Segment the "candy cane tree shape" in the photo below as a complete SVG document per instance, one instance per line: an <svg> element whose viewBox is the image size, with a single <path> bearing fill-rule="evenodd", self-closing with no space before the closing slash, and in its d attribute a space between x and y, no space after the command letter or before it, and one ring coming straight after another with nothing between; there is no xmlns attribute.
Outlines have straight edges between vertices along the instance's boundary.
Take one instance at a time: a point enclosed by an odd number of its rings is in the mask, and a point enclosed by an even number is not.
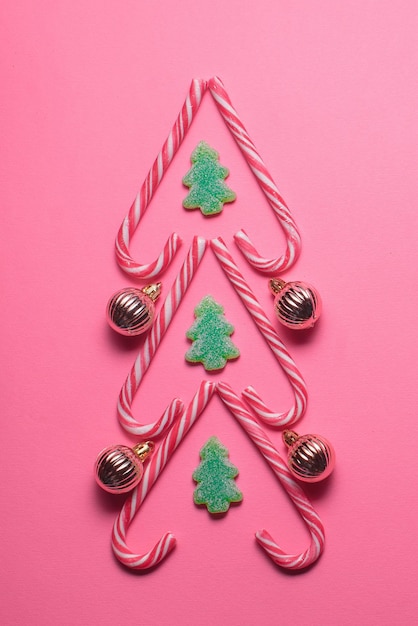
<svg viewBox="0 0 418 626"><path fill-rule="evenodd" d="M112 536L112 548L117 559L130 569L143 570L151 568L163 561L176 545L176 539L173 533L168 531L146 552L133 552L126 542L129 528L145 499L172 456L196 421L206 408L216 390L225 405L258 449L295 505L310 534L309 547L299 554L287 554L265 529L256 532L256 541L277 566L292 570L300 570L313 564L320 556L324 547L324 529L321 521L302 489L293 479L285 463L276 449L240 399L227 384L202 381L194 397L181 416L166 433L152 456L146 468L141 482L131 493L122 508L114 524Z"/></svg>
<svg viewBox="0 0 418 626"><path fill-rule="evenodd" d="M215 301L210 295L204 297L195 309L196 320L190 329L186 333L187 338L193 340L193 345L186 353L185 357L187 361L194 363L201 362L207 371L223 369L229 359L235 359L241 354L230 338L235 328L225 319L223 314L224 310L222 306Z"/></svg>
<svg viewBox="0 0 418 626"><path fill-rule="evenodd" d="M291 267L300 254L301 242L299 231L291 213L280 194L272 178L233 105L220 78L214 77L209 80L193 79L184 103L170 132L119 229L115 244L117 262L123 271L130 275L142 279L149 279L161 274L168 268L181 244L181 237L175 232L171 234L157 258L149 263L139 263L133 258L130 249L132 239L161 181L184 139L201 104L203 97L207 91L211 94L220 113L255 177L286 237L286 248L282 255L274 258L263 257L257 250L246 232L241 229L235 236L237 245L249 264L260 272L272 275L276 275Z"/></svg>
<svg viewBox="0 0 418 626"><path fill-rule="evenodd" d="M229 174L229 170L218 162L219 154L206 143L202 141L196 147L191 156L192 167L183 178L183 184L191 189L183 202L184 209L200 209L203 215L208 216L214 215L220 213L223 209L224 203L230 203L236 199L236 194L226 184L224 180Z"/></svg>
<svg viewBox="0 0 418 626"><path fill-rule="evenodd" d="M217 437L211 437L202 448L200 452L201 462L193 473L193 480L199 483L194 492L194 502L199 505L206 505L208 512L212 514L224 513L228 511L231 503L241 502L243 497L241 492L237 487L234 481L238 474L238 470L231 462L228 458L228 449L221 443Z"/></svg>
<svg viewBox="0 0 418 626"><path fill-rule="evenodd" d="M158 421L146 424L139 422L133 414L132 405L148 368L194 276L206 249L208 242L200 237L195 237L182 266L167 296L120 392L117 408L119 420L123 428L132 434L144 438L158 438L169 428L182 412L183 404L179 398L174 398ZM288 426L295 423L305 413L307 402L307 389L301 373L263 311L249 285L239 271L223 241L219 238L211 242L212 248L224 272L249 312L252 318L286 375L294 392L294 402L288 411L276 413L268 409L252 387L246 388L243 393L246 399L261 420L274 427Z"/></svg>
<svg viewBox="0 0 418 626"><path fill-rule="evenodd" d="M221 237L211 240L211 247L227 279L236 292L288 379L294 395L292 406L286 412L277 412L268 408L252 387L247 387L243 393L247 404L225 383L202 382L192 401L185 408L178 398L173 399L161 417L154 422L144 423L137 421L132 412L132 404L153 358L195 274L208 244L206 240L195 236L173 285L157 316L120 393L118 405L118 417L124 429L142 438L160 439L140 483L128 498L114 524L112 546L116 557L129 568L141 570L151 568L161 562L174 547L177 541L171 532L165 533L150 550L137 553L132 551L127 544L126 538L129 527L147 495L177 448L191 427L202 413L216 390L222 401L251 439L269 465L297 508L310 533L310 545L301 554L287 554L265 529L257 531L255 536L261 547L278 566L289 569L302 569L312 564L321 554L324 544L324 533L322 524L303 491L290 475L286 465L250 411L270 426L281 427L291 425L305 413L307 401L307 390L302 375L257 300L250 286L245 280ZM276 275L292 266L300 252L300 236L289 210L281 198L273 181L236 112L220 79L216 77L208 81L194 80L180 113L170 133L119 230L116 242L117 261L122 270L138 278L151 278L160 274L169 267L180 244L180 237L175 232L171 235L157 259L149 263L139 264L131 257L130 248L132 238L167 169L184 139L206 91L213 97L218 109L267 199L286 236L286 248L281 256L270 259L261 256L243 230L234 235L238 247L250 265L262 273ZM227 332L223 337L231 341Z"/></svg>

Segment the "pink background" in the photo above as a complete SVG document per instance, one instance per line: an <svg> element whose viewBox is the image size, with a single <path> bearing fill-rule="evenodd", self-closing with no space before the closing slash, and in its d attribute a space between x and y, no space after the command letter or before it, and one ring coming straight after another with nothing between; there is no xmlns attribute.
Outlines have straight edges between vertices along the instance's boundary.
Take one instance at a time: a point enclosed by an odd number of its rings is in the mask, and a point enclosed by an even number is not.
<svg viewBox="0 0 418 626"><path fill-rule="evenodd" d="M417 611L416 360L417 107L418 11L415 1L363 0L184 2L4 0L1 7L1 78L2 336L2 508L1 623L7 625L114 625L134 622L157 626L223 624L230 626L412 624ZM117 230L174 121L193 77L207 77L221 75L233 102L301 229L304 251L285 279L305 279L318 286L324 301L323 319L311 334L299 337L278 328L265 278L251 271L233 243L233 232L244 226L266 256L283 250L284 235L208 94L131 247L135 257L143 262L155 257L172 229L182 234L184 244L163 281L166 294L193 235L223 236L306 379L310 395L307 413L296 429L300 432L320 432L334 442L338 457L337 469L327 485L306 490L326 527L324 556L309 570L294 576L275 566L256 545L253 532L266 526L286 551L302 551L309 540L301 519L246 435L216 397L182 444L132 525L127 539L134 550L146 549L169 528L179 540L175 551L156 570L142 575L129 572L114 559L110 546L111 527L124 499L98 492L91 469L98 450L111 443L134 443L117 421L115 407L118 394L142 341L124 341L106 326L103 309L112 291L132 283L116 266L113 243ZM201 379L227 380L238 392L251 383L276 410L288 408L292 396L286 378L209 251L149 371L133 408L145 422L156 419L175 395L189 402ZM233 338L243 355L218 375L183 362L195 304L208 292L221 302L236 330ZM209 220L181 208L185 190L179 181L188 168L190 153L201 138L215 146L231 173L228 182L239 197L220 217ZM220 521L193 505L191 473L199 461L199 448L213 434L229 448L245 500ZM280 432L269 433L283 453Z"/></svg>

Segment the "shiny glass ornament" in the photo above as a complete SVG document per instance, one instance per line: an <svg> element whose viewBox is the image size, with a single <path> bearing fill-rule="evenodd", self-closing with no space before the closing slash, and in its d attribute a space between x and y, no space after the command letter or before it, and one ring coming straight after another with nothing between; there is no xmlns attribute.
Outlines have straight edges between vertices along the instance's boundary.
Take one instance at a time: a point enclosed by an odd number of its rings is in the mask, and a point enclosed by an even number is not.
<svg viewBox="0 0 418 626"><path fill-rule="evenodd" d="M97 457L94 470L96 481L101 488L108 492L116 494L122 494L128 492L138 485L142 478L144 470L143 463L152 452L155 446L151 440L137 444L133 448L123 445L119 445L111 446L103 450Z"/></svg>
<svg viewBox="0 0 418 626"><path fill-rule="evenodd" d="M161 283L158 283L149 285L142 289L135 288L131 287L123 289L115 293L110 299L107 305L107 320L110 326L119 333L126 336L137 336L147 331L151 326L153 322L155 314L155 301L161 293Z"/></svg>
<svg viewBox="0 0 418 626"><path fill-rule="evenodd" d="M315 288L305 282L299 281L286 282L279 278L269 280L269 285L270 289L275 296L274 305L275 312L280 322L285 326L292 329L301 330L312 327L320 316L322 308L322 304L320 296Z"/></svg>
<svg viewBox="0 0 418 626"><path fill-rule="evenodd" d="M318 482L328 477L333 471L335 464L335 452L333 447L328 440L321 436L313 434L309 434L300 436L292 430L287 430L283 432L283 439L288 448L288 467L292 474L301 481L313 483Z"/></svg>

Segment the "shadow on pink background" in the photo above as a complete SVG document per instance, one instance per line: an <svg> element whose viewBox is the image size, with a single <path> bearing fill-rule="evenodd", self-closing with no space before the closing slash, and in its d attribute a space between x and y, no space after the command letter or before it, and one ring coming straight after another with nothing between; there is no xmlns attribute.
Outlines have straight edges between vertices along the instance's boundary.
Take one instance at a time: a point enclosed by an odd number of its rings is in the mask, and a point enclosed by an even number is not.
<svg viewBox="0 0 418 626"><path fill-rule="evenodd" d="M417 609L416 453L416 343L417 120L417 8L415 2L227 2L140 3L23 1L4 2L0 10L2 98L0 119L3 153L0 165L2 220L2 513L1 623L7 625L118 625L134 620L147 626L224 624L230 626L413 624ZM105 325L104 307L111 292L135 282L117 269L113 243L121 222L174 122L193 77L221 76L233 102L301 230L303 246L301 257L284 278L306 280L318 286L325 304L322 319L312 333L299 336L278 328L266 279L249 268L233 242L233 234L244 226L266 256L275 256L284 246L284 235L209 95L206 99L132 242L133 256L140 261L154 258L173 229L185 242L163 279L164 290L159 309L194 235L222 236L303 374L309 389L308 411L295 430L321 433L335 444L338 466L326 485L305 488L326 528L326 545L321 559L309 570L293 575L275 566L256 544L254 532L265 527L288 553L305 550L309 538L300 517L253 445L216 397L183 442L132 524L127 540L134 550L145 550L169 529L177 536L177 548L156 570L132 574L113 558L109 533L124 499L99 492L91 470L98 450L112 443L135 443L116 421L116 399L143 341L119 338ZM239 392L253 384L274 409L285 410L292 399L288 381L208 250L133 403L138 421L154 421L175 395L189 402L201 379L226 380ZM200 448L212 434L222 439L240 472L237 483L245 499L218 521L193 504L192 470L198 465ZM182 177L190 166L190 153L201 138L215 146L230 171L228 182L238 199L213 220L184 211ZM223 304L242 356L216 375L184 361L195 305L208 293ZM267 431L283 455L280 431Z"/></svg>

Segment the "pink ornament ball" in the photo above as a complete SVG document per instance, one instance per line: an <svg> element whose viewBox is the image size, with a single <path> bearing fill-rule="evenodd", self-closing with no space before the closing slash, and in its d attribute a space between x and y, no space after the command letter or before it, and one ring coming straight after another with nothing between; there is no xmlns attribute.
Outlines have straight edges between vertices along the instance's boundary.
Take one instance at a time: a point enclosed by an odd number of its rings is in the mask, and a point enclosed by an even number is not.
<svg viewBox="0 0 418 626"><path fill-rule="evenodd" d="M298 330L302 330L313 327L320 316L322 309L322 303L321 298L317 290L312 286L305 282L299 281L286 282L280 279L272 279L270 282L270 289L275 295L274 304L274 308L276 315L281 323L288 328Z"/></svg>
<svg viewBox="0 0 418 626"><path fill-rule="evenodd" d="M299 480L309 483L315 483L323 480L331 474L335 466L335 452L333 447L329 441L323 437L315 434L309 434L300 436L292 430L287 430L283 432L283 439L288 448L288 457L287 461L290 472Z"/></svg>
<svg viewBox="0 0 418 626"><path fill-rule="evenodd" d="M108 303L106 312L107 320L111 328L120 334L127 336L136 336L146 332L151 326L154 320L155 314L155 307L154 303L161 291L161 283L154 284L142 289L131 287L125 288L115 293L110 299Z"/></svg>
<svg viewBox="0 0 418 626"><path fill-rule="evenodd" d="M119 445L111 446L103 450L98 456L96 460L94 471L96 481L101 488L110 493L121 494L128 492L135 488L141 480L144 472L143 462L147 456L151 453L154 447L151 441L138 444L133 448L123 445Z"/></svg>

